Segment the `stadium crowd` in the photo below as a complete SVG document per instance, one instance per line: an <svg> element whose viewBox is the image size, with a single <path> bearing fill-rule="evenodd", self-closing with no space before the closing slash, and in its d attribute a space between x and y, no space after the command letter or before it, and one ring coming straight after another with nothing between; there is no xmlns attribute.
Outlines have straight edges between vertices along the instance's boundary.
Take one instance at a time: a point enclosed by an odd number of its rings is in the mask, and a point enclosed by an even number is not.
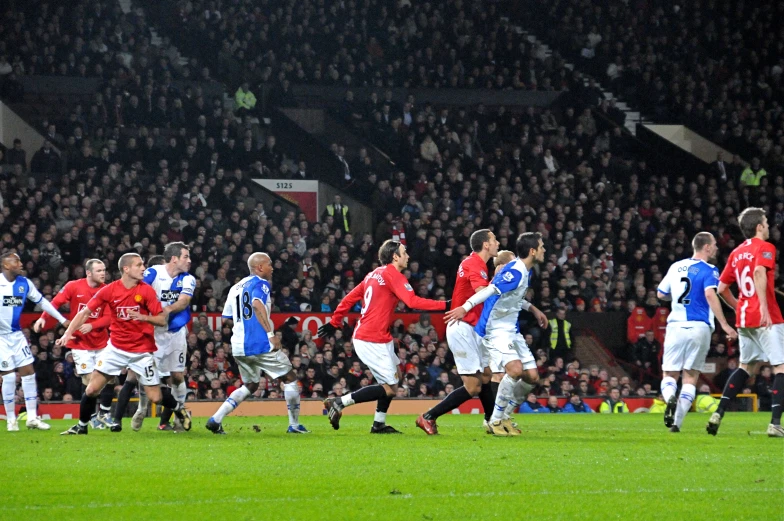
<svg viewBox="0 0 784 521"><path fill-rule="evenodd" d="M657 122L684 124L748 161L757 156L764 167L778 174L784 173L784 129L782 115L782 74L784 70L784 51L776 36L780 31L776 24L784 8L780 2L669 2L663 0L590 2L583 0L525 0L520 13L535 11L539 17L520 17L520 24L531 28L581 69L597 78L617 94Z"/></svg>
<svg viewBox="0 0 784 521"><path fill-rule="evenodd" d="M620 128L605 123L594 111L618 116L596 91L563 67L557 56L546 58L501 21L493 5L488 12L442 3L387 8L377 4L334 6L323 12L308 3L271 2L262 9L243 2L218 11L199 2L179 4L167 23L184 23L190 30L171 33L178 46L195 50L187 65L176 68L149 45L149 28L140 14L126 15L99 2L83 2L71 12L30 2L32 16L18 14L0 42L0 55L19 48L19 54L0 60L0 74L11 64L11 74L50 74L47 64L59 63L56 74L100 76L106 81L88 106L74 105L65 119L38 122L49 142L29 157L21 141L6 153L0 182L2 250L17 249L28 274L49 299L67 280L83 276L82 260L95 256L105 261L113 280L119 254L135 250L146 258L159 253L166 242L182 240L192 245L192 271L198 283L193 303L198 312L220 312L229 285L246 274L245 260L252 251L268 251L275 262L273 312L332 311L341 297L374 267L377 246L391 235L404 236L412 259L406 274L420 296L449 299L457 268L474 229L493 228L505 250L523 230L543 233L548 258L532 281L532 301L545 313L645 310L650 316L659 305L654 289L671 263L690 254L689 241L697 230L714 232L724 258L738 241L731 221L744 206L757 205L771 208L771 240L780 243L784 209L784 177L764 177L758 187L741 184L741 170L732 165L726 182L712 170L697 174L651 171L644 157L632 152ZM319 223L256 202L244 182L253 177L288 177L317 168L297 161L296 144L277 144L275 136L224 108L222 99L205 99L198 86L176 89L170 80L207 79L213 76L233 88L238 77L287 91L289 82L342 85L348 88L340 113L399 161L400 170L388 174L359 149L347 164L352 176L372 190L372 204L380 213L375 233L357 236L349 223L326 216ZM344 392L372 382L353 354L347 329L322 344L288 322L278 326L307 396ZM561 109L420 106L413 94L403 105L391 102L383 89L390 86L570 89L574 105ZM445 345L424 318L407 330L398 329L403 394L414 397L447 394L459 381ZM617 386L623 395L656 392L656 376L615 382L599 367L582 368L574 357L553 355L548 336L531 329L544 395L605 393ZM225 327L213 332L201 316L189 336L188 383L197 398L223 399L238 383ZM31 337L43 398L77 397L81 391L68 356L53 344L54 332ZM364 84L379 88L368 100L352 100L349 89ZM276 396L274 385L261 385L258 396ZM642 345L628 359L646 364ZM274 100L278 105L293 101L284 95ZM714 350L725 347L717 335ZM342 158L341 143L333 149Z"/></svg>

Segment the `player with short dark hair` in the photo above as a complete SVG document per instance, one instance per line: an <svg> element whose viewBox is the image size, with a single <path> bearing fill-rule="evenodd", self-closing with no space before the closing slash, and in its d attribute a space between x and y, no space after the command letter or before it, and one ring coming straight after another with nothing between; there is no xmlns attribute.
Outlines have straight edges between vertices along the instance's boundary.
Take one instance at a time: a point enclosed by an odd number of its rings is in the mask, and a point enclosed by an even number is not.
<svg viewBox="0 0 784 521"><path fill-rule="evenodd" d="M491 373L489 367L489 356L474 328L481 315L482 305L478 305L461 320L453 322L447 326L446 335L449 348L453 353L456 366L464 385L453 391L438 404L417 418L415 425L430 435L438 434L437 418L456 408L473 397L481 394L483 406L487 415L491 413L494 400L492 388L489 384ZM490 278L488 274L487 262L498 254L498 242L493 232L488 229L482 229L473 233L469 241L473 251L459 266L452 298L452 309L463 305L467 299L488 285Z"/></svg>
<svg viewBox="0 0 784 521"><path fill-rule="evenodd" d="M50 426L42 421L37 415L38 393L33 363L34 358L20 324L20 320L26 299L38 305L66 327L69 323L48 300L44 298L30 280L21 275L23 268L19 255L14 252L6 252L0 256L0 265L2 273L0 277L0 377L2 377L2 393L6 416L8 432L19 431L15 408L16 378L15 370L20 374L27 412L26 425L28 429L50 430Z"/></svg>
<svg viewBox="0 0 784 521"><path fill-rule="evenodd" d="M775 297L774 275L776 264L776 247L768 241L770 235L767 217L763 209L751 207L744 210L739 217L739 226L746 240L732 252L721 275L718 290L726 302L736 310L736 325L738 329L740 352L739 366L730 376L726 383L718 409L712 414L706 429L709 434L716 435L726 410L731 402L745 385L746 381L758 362L768 362L774 371L772 414L767 433L769 437L784 437L784 428L780 425L784 398L784 319ZM735 298L730 289L732 283L738 285L739 299Z"/></svg>
<svg viewBox="0 0 784 521"><path fill-rule="evenodd" d="M353 337L354 351L363 363L369 367L378 384L365 387L344 396L325 400L324 404L328 411L328 417L333 429L338 430L343 409L354 404L374 401L378 402L371 434L395 434L400 432L386 424L386 415L390 404L396 393L400 376L398 370L399 359L395 353L392 337L389 331L398 302L402 300L409 308L432 311L444 311L449 302L424 299L415 295L413 289L401 272L407 267L409 258L405 245L393 240L386 240L379 249L379 260L382 265L369 274L341 301L329 321L319 328L318 334L321 338L333 334L353 305L362 300L361 316L356 325Z"/></svg>
<svg viewBox="0 0 784 521"><path fill-rule="evenodd" d="M478 304L484 303L481 316L475 328L489 353L491 371L494 367L504 368L506 374L500 382L492 416L489 423L489 430L495 436L517 436L522 432L510 422L508 409L520 405L529 391L539 380L535 360L518 327L518 313L524 308L532 313L541 327L547 327L547 318L543 313L525 299L533 266L543 261L545 251L541 234L533 232L520 234L516 242L517 257L496 273L491 284L468 299L463 305L448 312L444 317L449 323L461 319ZM527 386L519 385L520 380L524 380Z"/></svg>

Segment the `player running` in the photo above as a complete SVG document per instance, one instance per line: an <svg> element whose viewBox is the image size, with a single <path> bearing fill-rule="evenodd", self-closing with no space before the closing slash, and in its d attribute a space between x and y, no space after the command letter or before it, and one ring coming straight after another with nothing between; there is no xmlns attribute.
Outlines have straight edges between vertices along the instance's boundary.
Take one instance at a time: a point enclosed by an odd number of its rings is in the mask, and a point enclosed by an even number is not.
<svg viewBox="0 0 784 521"><path fill-rule="evenodd" d="M766 433L771 437L784 437L784 429L781 425L782 405L784 401L784 319L775 297L774 276L776 261L776 247L769 242L769 227L767 218L763 209L751 207L744 210L739 217L740 228L746 240L732 252L721 275L718 291L725 301L736 310L736 325L738 329L740 352L740 364L727 381L717 411L712 414L706 427L707 432L715 436L730 402L745 385L757 362L769 362L775 375L773 384L772 417ZM739 299L735 298L730 289L731 283L738 283Z"/></svg>
<svg viewBox="0 0 784 521"><path fill-rule="evenodd" d="M664 414L664 424L673 432L679 432L683 421L696 396L696 385L704 366L714 328L714 315L730 341L736 339L738 335L725 318L716 290L719 283L719 270L707 261L714 258L718 250L714 236L707 232L696 233L692 242L693 250L692 258L679 261L672 265L659 285L657 293L660 300L672 300L672 308L668 318L663 355L661 392L667 405ZM682 376L681 396L677 396L677 379Z"/></svg>
<svg viewBox="0 0 784 521"><path fill-rule="evenodd" d="M111 314L110 339L98 360L80 404L80 418L78 423L61 434L66 435L87 434L89 419L95 407L97 397L110 379L121 374L122 370L128 368L138 375L149 399L154 403L160 403L180 414L180 406L167 387L161 388L154 356L155 347L153 325L162 327L167 324L169 312L161 307L154 290L143 282L144 264L140 256L134 253L127 253L119 258L118 266L121 272L121 278L101 288L98 292L75 317L62 337L55 342L62 347L72 340L74 332L80 328L94 311L107 306Z"/></svg>
<svg viewBox="0 0 784 521"><path fill-rule="evenodd" d="M447 325L446 336L449 348L452 352L459 373L464 385L453 391L438 404L417 418L415 425L430 435L438 434L437 418L447 413L473 397L480 395L485 412L489 416L493 407L494 397L489 381L491 376L488 353L474 329L481 315L482 304L472 309L462 320ZM467 299L488 285L489 281L487 262L498 254L498 242L493 232L488 229L482 229L473 233L470 238L472 253L460 263L452 298L452 309L463 305Z"/></svg>
<svg viewBox="0 0 784 521"><path fill-rule="evenodd" d="M72 352L76 373L82 379L82 393L86 388L98 358L108 343L110 316L105 306L91 314L86 322L74 334L73 340L66 345ZM90 259L85 262L85 278L68 282L52 300L52 305L58 309L68 302L69 305L69 315L71 319L86 306L86 305L105 284L106 269L104 263L98 259ZM115 390L109 384L101 392L98 411L91 420L91 427L98 429L103 429L113 424L110 413ZM40 318L34 323L33 330L38 333L53 326L54 322L47 313L43 312Z"/></svg>
<svg viewBox="0 0 784 521"><path fill-rule="evenodd" d="M342 397L325 399L324 403L333 429L338 430L343 409L355 404L374 401L378 401L371 434L399 434L395 428L386 424L386 414L395 395L400 377L398 370L399 359L395 353L393 340L389 331L398 302L402 300L409 308L433 311L445 311L449 301L437 301L416 296L412 287L401 272L407 267L409 257L403 244L394 240L387 240L380 247L378 257L381 265L368 275L341 301L329 321L318 329L319 337L331 336L343 321L349 309L362 299L361 316L356 325L353 336L354 351L360 359L371 371L378 384L364 387Z"/></svg>
<svg viewBox="0 0 784 521"><path fill-rule="evenodd" d="M26 427L30 429L49 430L50 426L42 421L37 415L38 395L36 379L33 364L34 358L20 326L20 319L26 300L35 303L52 316L61 324L67 326L69 323L48 300L44 298L30 280L21 275L23 266L19 256L11 252L0 255L0 265L2 269L0 280L0 352L0 377L2 377L2 393L7 422L7 430L11 432L19 431L15 407L16 381L15 370L20 374L27 414Z"/></svg>
<svg viewBox="0 0 784 521"><path fill-rule="evenodd" d="M223 311L223 319L234 321L231 342L232 352L239 369L243 384L230 395L206 424L206 428L215 434L226 434L222 427L222 419L230 413L241 403L258 389L262 370L272 379L282 378L284 382L284 397L287 403L289 422L287 433L302 434L311 432L299 423L300 392L296 374L288 358L280 349L280 341L276 337L270 316L271 302L270 297L273 268L271 259L267 254L256 252L248 258L249 275L233 286L229 291Z"/></svg>
<svg viewBox="0 0 784 521"><path fill-rule="evenodd" d="M483 343L490 353L490 367L497 363L505 369L506 374L500 382L490 422L492 434L498 436L515 436L520 434L520 430L513 426L508 417L508 408L521 404L524 399L526 387L517 384L522 378L530 386L535 386L539 378L535 360L519 331L518 318L519 312L524 308L532 313L541 327L547 327L547 317L524 298L528 288L531 271L536 263L543 262L545 250L540 233L530 232L520 235L516 242L517 257L498 272L489 286L468 299L463 305L447 313L444 318L450 323L461 319L476 305L485 302L481 317L475 329L478 334L483 337Z"/></svg>

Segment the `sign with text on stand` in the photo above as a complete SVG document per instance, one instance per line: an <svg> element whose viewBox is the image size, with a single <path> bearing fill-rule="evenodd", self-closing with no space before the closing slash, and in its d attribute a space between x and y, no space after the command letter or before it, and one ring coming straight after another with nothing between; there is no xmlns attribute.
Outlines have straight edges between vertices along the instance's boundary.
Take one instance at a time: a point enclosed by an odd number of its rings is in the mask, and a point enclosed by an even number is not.
<svg viewBox="0 0 784 521"><path fill-rule="evenodd" d="M310 222L317 222L319 218L318 213L318 181L310 180L266 179L253 179L256 183L300 207Z"/></svg>

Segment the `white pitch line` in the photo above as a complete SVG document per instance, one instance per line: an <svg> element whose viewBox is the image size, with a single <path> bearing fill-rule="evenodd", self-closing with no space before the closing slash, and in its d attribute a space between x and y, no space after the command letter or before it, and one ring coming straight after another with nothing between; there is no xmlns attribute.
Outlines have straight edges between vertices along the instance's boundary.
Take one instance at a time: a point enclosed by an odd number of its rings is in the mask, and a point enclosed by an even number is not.
<svg viewBox="0 0 784 521"><path fill-rule="evenodd" d="M704 487L694 488L687 487L680 489L648 488L638 488L591 490L551 490L529 491L522 490L495 492L478 492L425 494L405 493L374 496L339 496L315 497L279 497L273 498L228 496L223 498L167 501L144 501L105 503L87 503L83 505L65 505L61 504L45 505L7 506L3 510L10 511L53 510L58 509L71 510L79 508L94 509L160 506L189 506L234 503L299 503L305 501L335 501L339 502L393 500L404 499L409 500L463 498L484 498L518 496L529 496L572 495L578 496L591 495L622 494L632 495L643 494L666 494L678 493L687 494L711 492L736 493L752 492L757 493L784 493L784 488L762 488L756 487L740 488L736 487L719 489Z"/></svg>

